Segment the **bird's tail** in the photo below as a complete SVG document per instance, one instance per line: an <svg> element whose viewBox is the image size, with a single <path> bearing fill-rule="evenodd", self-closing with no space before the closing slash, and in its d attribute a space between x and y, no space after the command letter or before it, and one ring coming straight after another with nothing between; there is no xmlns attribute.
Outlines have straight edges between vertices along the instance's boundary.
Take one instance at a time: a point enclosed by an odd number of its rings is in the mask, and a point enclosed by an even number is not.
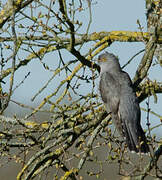
<svg viewBox="0 0 162 180"><path fill-rule="evenodd" d="M111 115L112 117L113 123L114 121L116 128L117 126L118 132L122 135L120 136L124 136L126 140L126 143L130 151L145 153L146 153L150 152L146 137L144 132L140 124L141 123L124 123L130 121L122 121L117 114L112 113ZM122 127L121 125L122 123Z"/></svg>
<svg viewBox="0 0 162 180"><path fill-rule="evenodd" d="M132 129L127 128L126 137L126 141L127 145L130 150L130 151L134 151L138 153L139 152L143 153L147 153L150 152L146 137L144 132L140 124L139 125L137 129L134 128Z"/></svg>

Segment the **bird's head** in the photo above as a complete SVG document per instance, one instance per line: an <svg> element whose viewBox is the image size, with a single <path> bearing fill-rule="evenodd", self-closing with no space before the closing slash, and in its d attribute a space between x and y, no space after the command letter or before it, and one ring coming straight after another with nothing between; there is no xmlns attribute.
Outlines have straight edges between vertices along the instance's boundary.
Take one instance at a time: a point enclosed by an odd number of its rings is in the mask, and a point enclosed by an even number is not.
<svg viewBox="0 0 162 180"><path fill-rule="evenodd" d="M104 53L100 55L99 55L98 59L98 63L101 69L101 73L107 71L120 71L121 69L118 58L113 54L106 52Z"/></svg>

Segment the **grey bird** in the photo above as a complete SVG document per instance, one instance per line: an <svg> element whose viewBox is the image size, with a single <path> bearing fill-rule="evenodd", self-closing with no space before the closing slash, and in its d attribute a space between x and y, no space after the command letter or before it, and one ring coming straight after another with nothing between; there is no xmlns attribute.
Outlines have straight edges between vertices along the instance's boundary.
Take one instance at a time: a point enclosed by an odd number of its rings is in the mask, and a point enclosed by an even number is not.
<svg viewBox="0 0 162 180"><path fill-rule="evenodd" d="M114 55L110 53L106 52L106 53L100 55L98 59L98 61L100 68L100 79L99 88L101 96L106 108L106 112L111 113L112 120L121 136L126 140L126 143L130 151L145 153L149 152L149 148L145 134L141 126L140 121L141 117L141 113L139 105L138 100L132 86L132 82L128 74L121 69L118 58Z"/></svg>

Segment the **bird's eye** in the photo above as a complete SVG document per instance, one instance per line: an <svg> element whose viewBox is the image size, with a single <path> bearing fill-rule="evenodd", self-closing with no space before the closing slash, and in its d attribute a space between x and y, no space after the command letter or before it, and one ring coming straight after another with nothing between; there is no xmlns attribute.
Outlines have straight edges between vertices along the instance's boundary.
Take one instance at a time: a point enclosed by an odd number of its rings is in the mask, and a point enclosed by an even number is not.
<svg viewBox="0 0 162 180"><path fill-rule="evenodd" d="M98 62L106 62L107 60L107 58L105 56L101 55L98 57Z"/></svg>
<svg viewBox="0 0 162 180"><path fill-rule="evenodd" d="M102 59L101 57L99 61L104 62L106 62L108 60L104 57L102 57Z"/></svg>
<svg viewBox="0 0 162 180"><path fill-rule="evenodd" d="M101 61L101 57L99 55L98 60L100 63Z"/></svg>

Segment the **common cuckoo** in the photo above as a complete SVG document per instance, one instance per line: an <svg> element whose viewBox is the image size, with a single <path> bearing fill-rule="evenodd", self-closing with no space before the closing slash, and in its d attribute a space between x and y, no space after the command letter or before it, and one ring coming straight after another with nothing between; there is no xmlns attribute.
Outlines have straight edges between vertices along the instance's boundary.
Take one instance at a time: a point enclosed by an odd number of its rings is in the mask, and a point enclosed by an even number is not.
<svg viewBox="0 0 162 180"><path fill-rule="evenodd" d="M98 59L98 62L100 66L101 71L100 72L100 82L99 87L102 99L105 105L106 109L107 112L112 114L111 115L112 119L117 129L121 136L123 136L130 151L140 152L145 153L149 152L149 149L145 135L140 123L141 115L140 107L139 106L138 99L133 89L131 80L128 74L121 69L119 62L117 57L107 52L105 53L100 55Z"/></svg>

